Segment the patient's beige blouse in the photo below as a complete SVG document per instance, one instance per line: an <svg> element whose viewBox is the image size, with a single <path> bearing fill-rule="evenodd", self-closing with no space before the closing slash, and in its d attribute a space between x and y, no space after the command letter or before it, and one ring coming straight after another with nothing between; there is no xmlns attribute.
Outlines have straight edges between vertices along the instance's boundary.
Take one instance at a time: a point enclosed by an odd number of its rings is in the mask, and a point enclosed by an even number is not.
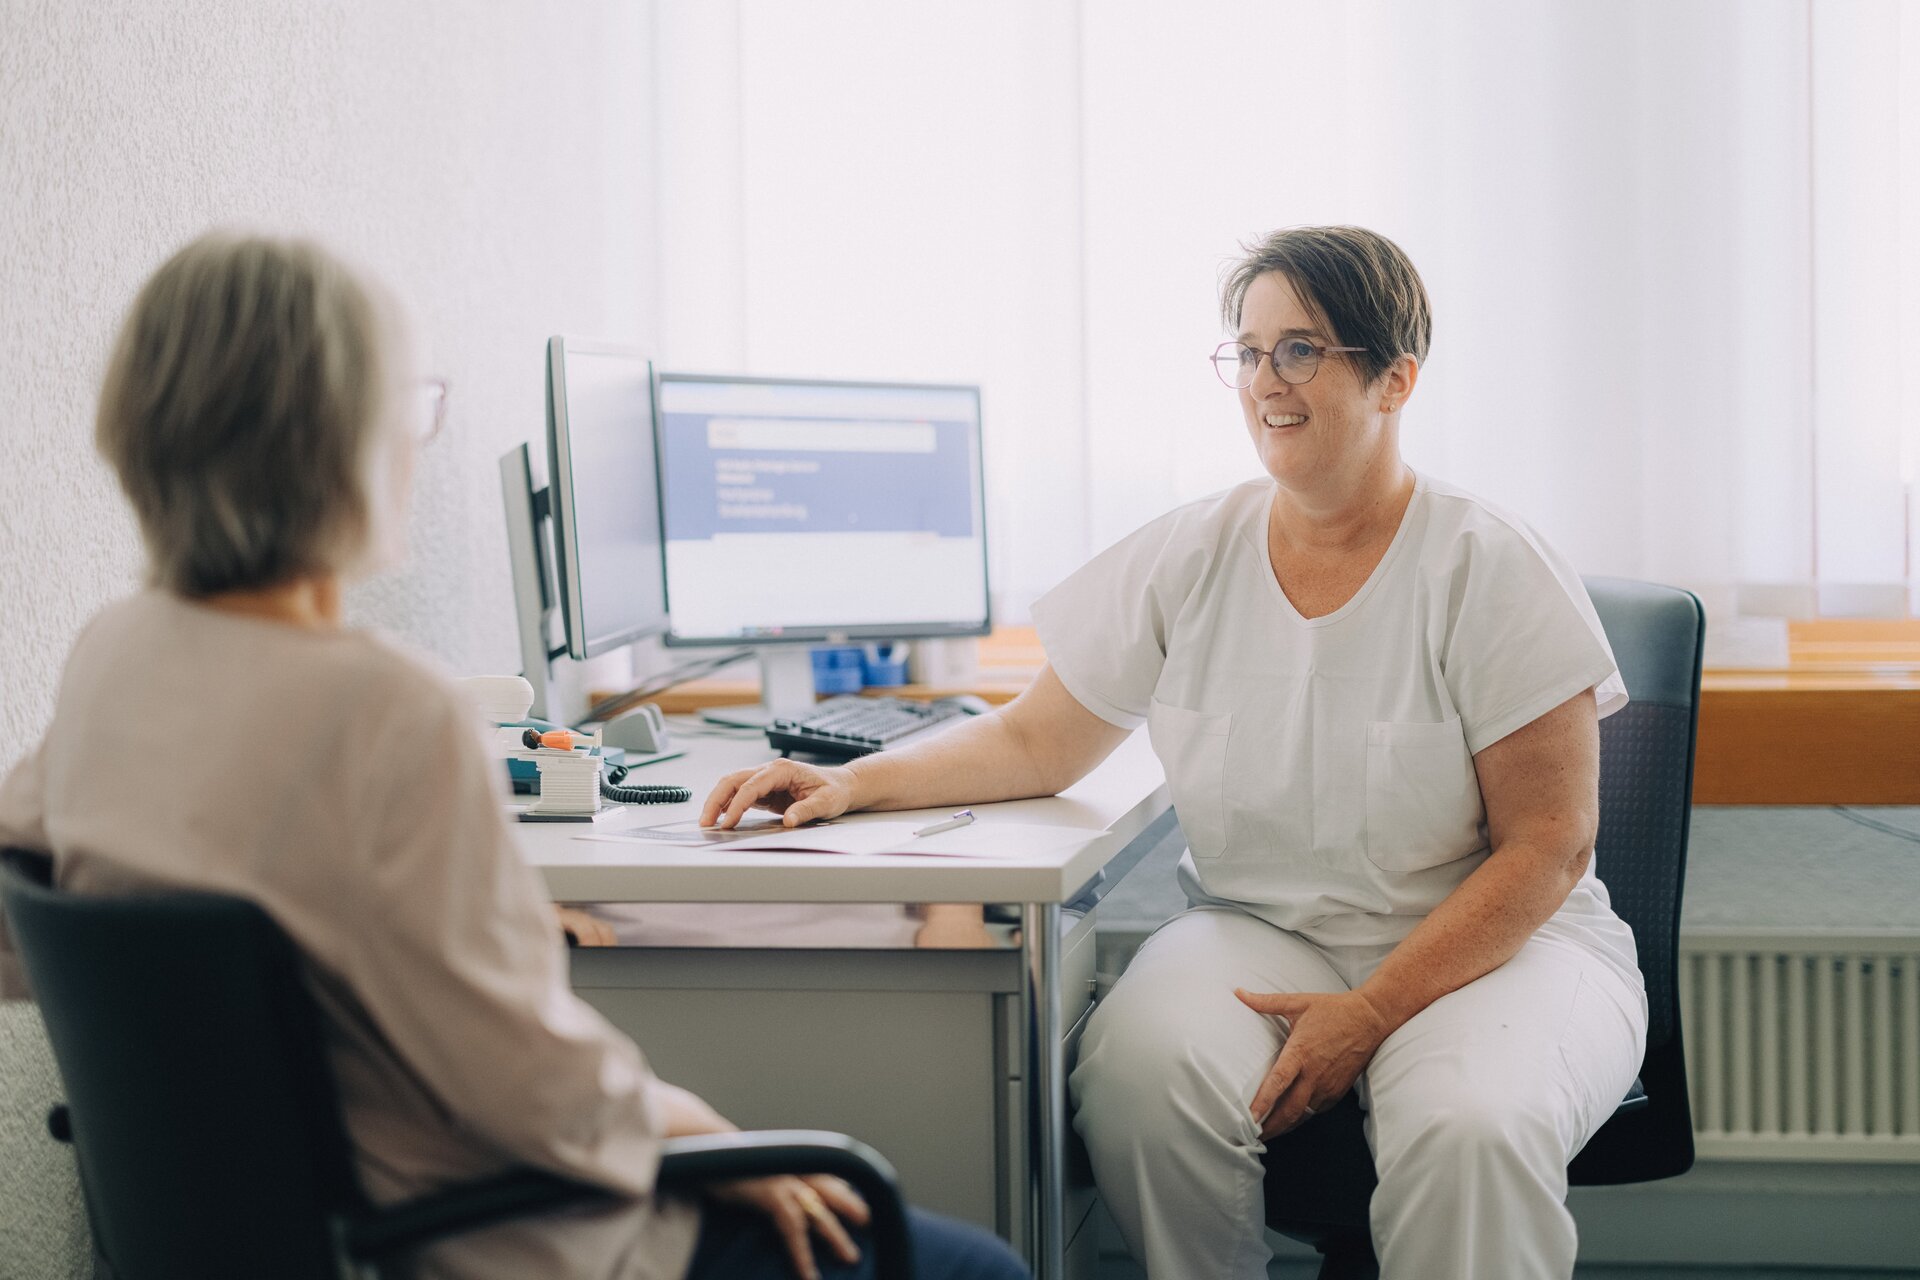
<svg viewBox="0 0 1920 1280"><path fill-rule="evenodd" d="M535 1165L633 1193L625 1208L499 1227L443 1245L424 1261L430 1277L682 1277L698 1230L694 1205L649 1197L659 1153L661 1088L636 1046L570 992L563 944L536 875L519 858L503 815L499 765L487 756L478 717L447 679L370 633L321 631L233 616L152 591L108 608L89 625L70 656L47 737L0 785L0 843L51 850L60 886L86 894L177 887L247 896L267 909L305 952L364 1186L382 1204L518 1164ZM17 963L0 928L0 995L26 995Z"/></svg>

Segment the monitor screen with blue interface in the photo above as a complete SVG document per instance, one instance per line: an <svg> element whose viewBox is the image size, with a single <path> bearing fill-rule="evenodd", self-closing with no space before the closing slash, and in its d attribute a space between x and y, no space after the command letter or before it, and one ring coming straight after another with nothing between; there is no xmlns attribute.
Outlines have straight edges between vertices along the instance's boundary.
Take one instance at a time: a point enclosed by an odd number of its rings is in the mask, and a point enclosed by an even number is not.
<svg viewBox="0 0 1920 1280"><path fill-rule="evenodd" d="M549 459L557 571L569 653L576 658L590 657L664 629L665 617L659 541L651 366L644 354L616 346L557 337L549 343Z"/></svg>
<svg viewBox="0 0 1920 1280"><path fill-rule="evenodd" d="M989 618L977 387L732 379L662 373L657 379L657 422L670 645L984 634Z"/></svg>

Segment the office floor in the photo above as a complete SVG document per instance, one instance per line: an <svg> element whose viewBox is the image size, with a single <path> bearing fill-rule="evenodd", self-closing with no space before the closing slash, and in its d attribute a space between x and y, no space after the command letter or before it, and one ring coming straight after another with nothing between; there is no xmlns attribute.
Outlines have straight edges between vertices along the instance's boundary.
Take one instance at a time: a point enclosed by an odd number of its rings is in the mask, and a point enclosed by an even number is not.
<svg viewBox="0 0 1920 1280"><path fill-rule="evenodd" d="M1574 1274L1575 1280L1731 1280L1735 1277L1757 1280L1920 1280L1920 1271L1855 1270L1757 1269L1746 1267L1735 1269L1687 1267L1675 1268L1627 1266L1578 1266ZM1103 1257L1097 1280L1144 1280L1145 1273L1129 1259ZM1314 1280L1317 1265L1313 1262L1285 1262L1276 1260L1269 1270L1269 1280Z"/></svg>
<svg viewBox="0 0 1920 1280"><path fill-rule="evenodd" d="M1873 807L1833 808L1765 807L1707 807L1694 810L1682 928L1920 929L1920 807Z"/></svg>
<svg viewBox="0 0 1920 1280"><path fill-rule="evenodd" d="M1768 1267L1749 1265L1675 1265L1612 1263L1582 1263L1576 1266L1573 1280L1783 1280L1920 1280L1920 1270L1904 1268L1808 1267L1804 1266ZM1145 1280L1145 1271L1128 1256L1119 1235L1109 1220L1101 1223L1101 1254L1096 1280ZM1276 1238L1277 1248L1293 1255L1274 1258L1268 1269L1269 1280L1316 1280L1319 1259L1304 1255L1304 1247Z"/></svg>

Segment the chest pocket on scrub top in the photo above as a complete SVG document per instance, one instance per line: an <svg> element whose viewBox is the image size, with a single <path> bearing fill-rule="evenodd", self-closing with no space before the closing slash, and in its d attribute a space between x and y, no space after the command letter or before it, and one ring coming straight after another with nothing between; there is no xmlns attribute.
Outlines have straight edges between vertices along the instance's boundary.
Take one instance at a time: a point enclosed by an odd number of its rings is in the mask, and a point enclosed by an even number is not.
<svg viewBox="0 0 1920 1280"><path fill-rule="evenodd" d="M1156 700L1151 700L1148 719L1149 739L1167 774L1171 795L1181 828L1196 859L1219 858L1227 849L1224 785L1231 720L1229 713L1202 713Z"/></svg>
<svg viewBox="0 0 1920 1280"><path fill-rule="evenodd" d="M1483 843L1480 830L1484 815L1481 794L1458 717L1441 722L1370 722L1367 727L1365 795L1366 855L1375 866L1393 873L1411 873L1444 864L1477 851Z"/></svg>

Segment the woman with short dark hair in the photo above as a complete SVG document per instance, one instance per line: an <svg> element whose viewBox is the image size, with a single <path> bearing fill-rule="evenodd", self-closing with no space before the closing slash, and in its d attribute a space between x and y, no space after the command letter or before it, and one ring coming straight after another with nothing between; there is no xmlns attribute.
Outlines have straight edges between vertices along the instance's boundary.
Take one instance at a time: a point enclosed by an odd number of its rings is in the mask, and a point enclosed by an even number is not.
<svg viewBox="0 0 1920 1280"><path fill-rule="evenodd" d="M380 637L342 624L341 582L387 565L401 550L416 450L441 426L446 384L418 375L397 308L384 292L312 242L216 233L184 247L141 290L114 349L101 398L96 439L132 504L148 552L150 589L102 610L77 641L62 678L52 731L0 784L0 843L51 852L59 886L81 894L195 889L245 897L265 908L302 951L363 1187L383 1204L519 1165L540 1167L627 1195L611 1207L523 1220L438 1244L420 1259L422 1276L627 1280L736 1280L872 1274L853 1240L867 1208L836 1178L764 1178L715 1186L700 1203L652 1195L663 1139L733 1129L701 1099L654 1076L638 1049L570 991L565 955L539 880L512 844L499 769L474 709L442 674ZM914 1212L911 1219L919 1275L956 1280L1013 1280L1027 1271L987 1233ZM27 995L0 928L0 997ZM119 756L155 763L102 782L102 762Z"/></svg>
<svg viewBox="0 0 1920 1280"><path fill-rule="evenodd" d="M1595 872L1599 719L1625 703L1625 689L1580 578L1525 522L1404 464L1398 432L1430 347L1430 306L1419 276L1397 245L1360 227L1283 229L1248 249L1222 289L1229 337L1211 357L1237 402L1264 476L1164 515L1102 553L1034 606L1049 665L1018 701L921 747L820 770L783 761L722 780L703 816L726 823L758 803L803 821L858 807L904 808L1055 793L1085 775L1138 725L1147 725L1190 847L1178 874L1191 906L1155 932L1089 1020L1071 1083L1102 1197L1152 1278L1266 1276L1261 1156L1266 1142L1359 1086L1380 1184L1370 1205L1375 1246L1387 1277L1569 1276L1576 1253L1565 1166L1623 1098L1643 1057L1647 1006L1632 939Z"/></svg>

